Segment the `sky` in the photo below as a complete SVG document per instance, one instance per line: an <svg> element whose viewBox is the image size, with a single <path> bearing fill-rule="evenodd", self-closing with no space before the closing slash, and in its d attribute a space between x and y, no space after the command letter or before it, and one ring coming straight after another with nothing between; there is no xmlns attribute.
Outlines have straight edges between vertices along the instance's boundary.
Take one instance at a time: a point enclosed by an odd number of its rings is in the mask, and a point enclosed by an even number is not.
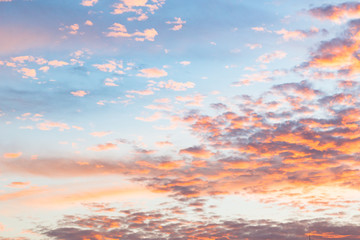
<svg viewBox="0 0 360 240"><path fill-rule="evenodd" d="M221 240L232 239L251 240L360 239L360 2L333 0L180 0L0 0L0 240Z"/></svg>

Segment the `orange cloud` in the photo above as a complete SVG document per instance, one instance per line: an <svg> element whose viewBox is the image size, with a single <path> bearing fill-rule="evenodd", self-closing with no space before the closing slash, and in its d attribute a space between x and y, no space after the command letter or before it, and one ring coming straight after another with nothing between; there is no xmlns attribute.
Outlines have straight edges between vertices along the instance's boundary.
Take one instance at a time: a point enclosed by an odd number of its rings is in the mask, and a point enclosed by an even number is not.
<svg viewBox="0 0 360 240"><path fill-rule="evenodd" d="M5 158L17 158L21 156L22 154L22 152L17 152L19 153L4 153L3 156Z"/></svg>
<svg viewBox="0 0 360 240"><path fill-rule="evenodd" d="M100 144L96 146L88 148L89 150L96 151L106 151L114 149L118 148L117 147L117 145L112 143L108 143L104 144Z"/></svg>
<svg viewBox="0 0 360 240"><path fill-rule="evenodd" d="M311 15L317 18L324 20L330 20L339 23L343 20L349 19L352 18L359 18L360 16L360 3L354 2L347 2L337 5L326 5L319 7L310 9L309 12Z"/></svg>

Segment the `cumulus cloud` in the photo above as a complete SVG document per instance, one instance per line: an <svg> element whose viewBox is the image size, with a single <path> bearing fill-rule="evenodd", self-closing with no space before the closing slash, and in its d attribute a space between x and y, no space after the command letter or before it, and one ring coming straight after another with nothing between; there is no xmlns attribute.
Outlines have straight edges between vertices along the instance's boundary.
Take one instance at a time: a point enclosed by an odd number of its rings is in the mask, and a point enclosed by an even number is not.
<svg viewBox="0 0 360 240"><path fill-rule="evenodd" d="M303 39L316 35L318 32L319 34L319 29L314 27L307 31L301 30L289 31L285 29L282 29L274 32L279 35L282 35L282 37L285 41L294 40L305 40ZM323 32L325 31L324 29Z"/></svg>
<svg viewBox="0 0 360 240"><path fill-rule="evenodd" d="M78 90L76 91L69 92L74 96L80 97L84 97L84 96L89 94L90 93L83 90Z"/></svg>
<svg viewBox="0 0 360 240"><path fill-rule="evenodd" d="M191 82L187 82L181 83L183 82L177 82L172 80L168 80L167 82L162 81L157 84L158 87L163 88L170 89L176 91L184 91L188 89L189 88L193 88L195 87L195 83Z"/></svg>
<svg viewBox="0 0 360 240"><path fill-rule="evenodd" d="M168 75L168 74L165 70L156 68L145 68L147 69L142 69L141 68L140 73L137 74L137 76L149 78L155 78L164 77Z"/></svg>
<svg viewBox="0 0 360 240"><path fill-rule="evenodd" d="M143 32L137 31L133 33L128 33L126 27L123 25L119 23L115 23L110 27L107 29L112 30L105 35L108 37L112 37L117 38L119 37L130 38L134 37L135 41L142 41L146 40L150 41L154 41L156 36L158 35L157 31L153 28L149 29L145 29Z"/></svg>
<svg viewBox="0 0 360 240"><path fill-rule="evenodd" d="M328 20L333 21L339 23L343 21L344 20L354 18L359 18L360 16L360 3L356 2L345 2L338 5L336 5L324 4L323 6L310 9L309 12L311 15L317 18L324 20Z"/></svg>
<svg viewBox="0 0 360 240"><path fill-rule="evenodd" d="M89 7L93 6L99 1L97 0L82 0L81 5Z"/></svg>
<svg viewBox="0 0 360 240"><path fill-rule="evenodd" d="M168 24L172 24L174 26L171 29L171 30L176 31L180 30L186 22L187 21L181 20L182 19L178 17L174 17L175 20L173 21L169 21L165 22Z"/></svg>
<svg viewBox="0 0 360 240"><path fill-rule="evenodd" d="M287 53L282 51L276 50L278 51L271 52L273 53L268 53L261 56L257 59L258 62L267 63L269 63L275 60L282 59L286 57Z"/></svg>

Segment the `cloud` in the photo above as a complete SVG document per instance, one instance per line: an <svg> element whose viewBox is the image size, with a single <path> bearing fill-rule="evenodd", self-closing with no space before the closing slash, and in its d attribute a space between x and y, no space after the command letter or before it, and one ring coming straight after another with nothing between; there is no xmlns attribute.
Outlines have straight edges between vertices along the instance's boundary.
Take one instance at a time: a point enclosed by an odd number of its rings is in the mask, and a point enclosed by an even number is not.
<svg viewBox="0 0 360 240"><path fill-rule="evenodd" d="M133 93L141 95L153 95L154 93L152 90L148 89L144 90L128 90L127 93Z"/></svg>
<svg viewBox="0 0 360 240"><path fill-rule="evenodd" d="M117 145L112 143L108 143L104 144L101 144L88 148L88 150L95 151L106 151L114 149L117 149Z"/></svg>
<svg viewBox="0 0 360 240"><path fill-rule="evenodd" d="M113 5L114 10L110 13L115 14L132 13L136 15L133 17L128 17L127 20L130 21L136 20L141 21L147 20L149 14L154 14L154 12L160 8L164 3L165 5L165 0L147 1L149 0L122 0Z"/></svg>
<svg viewBox="0 0 360 240"><path fill-rule="evenodd" d="M189 61L181 61L180 64L186 66L186 65L190 65L192 63Z"/></svg>
<svg viewBox="0 0 360 240"><path fill-rule="evenodd" d="M82 0L81 5L89 7L93 6L99 1L97 0Z"/></svg>
<svg viewBox="0 0 360 240"><path fill-rule="evenodd" d="M246 46L252 50L258 48L262 48L262 44L246 44Z"/></svg>
<svg viewBox="0 0 360 240"><path fill-rule="evenodd" d="M244 239L261 240L265 239L272 240L280 239L289 240L301 240L312 236L319 240L332 239L344 239L353 240L358 239L360 233L358 225L354 224L346 223L338 225L328 219L310 219L286 221L282 222L263 219L254 220L250 220L242 218L232 218L222 219L211 214L207 216L203 214L197 214L196 218L192 220L188 220L181 214L173 214L180 211L175 208L163 208L158 211L142 211L131 209L121 211L115 216L107 216L103 214L93 214L89 216L70 215L64 216L59 225L54 227L46 227L43 235L56 239L66 239L70 240L81 239L98 239L102 238L111 239L115 239L120 236L125 239L131 240L142 239L157 239L161 240L170 239L177 239L181 240L190 239L221 239L225 236L229 239ZM199 203L194 202L194 206L202 206L200 201Z"/></svg>
<svg viewBox="0 0 360 240"><path fill-rule="evenodd" d="M169 21L165 22L168 24L172 24L174 25L171 29L171 30L176 31L180 30L181 29L182 29L184 23L185 25L186 21L180 20L182 19L178 17L174 17L175 20L173 21Z"/></svg>
<svg viewBox="0 0 360 240"><path fill-rule="evenodd" d="M181 102L185 102L187 106L202 106L202 103L205 98L205 96L201 94L197 93L199 94L184 96L178 96L177 95L176 100Z"/></svg>
<svg viewBox="0 0 360 240"><path fill-rule="evenodd" d="M318 29L314 27L307 31L301 30L289 31L285 29L282 29L274 32L279 35L282 35L282 37L285 41L294 40L305 40L303 39L316 35L318 32L319 34L319 29Z"/></svg>
<svg viewBox="0 0 360 240"><path fill-rule="evenodd" d="M59 131L69 130L70 128L66 123L58 122L47 121L37 124L37 128L44 131L52 130L54 128L58 128Z"/></svg>
<svg viewBox="0 0 360 240"><path fill-rule="evenodd" d="M360 16L360 3L354 2L345 2L338 5L334 5L324 4L323 6L310 9L309 12L311 15L319 19L324 20L328 20L333 21L339 23L343 21L344 20L354 18L359 18Z"/></svg>
<svg viewBox="0 0 360 240"><path fill-rule="evenodd" d="M348 23L346 28L344 32L337 37L330 40L321 42L318 48L311 52L311 56L310 60L297 67L297 70L304 71L312 70L308 76L316 78L324 76L331 76L333 74L337 77L351 76L355 74L359 73L358 47L360 43L356 36L360 33L360 20L353 20ZM331 73L330 71L336 71L337 74Z"/></svg>
<svg viewBox="0 0 360 240"><path fill-rule="evenodd" d="M81 97L85 97L84 96L89 94L90 93L83 90L78 90L77 91L69 92L74 96Z"/></svg>
<svg viewBox="0 0 360 240"><path fill-rule="evenodd" d="M93 136L96 137L103 137L108 135L112 133L111 131L105 131L101 132L93 132L89 134Z"/></svg>
<svg viewBox="0 0 360 240"><path fill-rule="evenodd" d="M34 69L24 68L22 68L18 71L21 72L23 74L23 78L29 78L29 77L34 79L38 79L36 77L36 70Z"/></svg>
<svg viewBox="0 0 360 240"><path fill-rule="evenodd" d="M157 36L158 35L157 31L153 28L149 29L145 29L144 32L137 31L133 33L128 33L126 27L123 25L119 23L115 23L110 27L108 29L113 31L111 31L107 33L106 34L107 37L112 37L116 38L119 37L123 37L128 38L135 37L135 41L142 41L146 40L150 41L154 41L156 35Z"/></svg>
<svg viewBox="0 0 360 240"><path fill-rule="evenodd" d="M68 33L72 35L76 35L77 34L79 29L79 25L77 24L72 24L72 25L61 27L60 26L59 30L64 31L64 30L68 30Z"/></svg>
<svg viewBox="0 0 360 240"><path fill-rule="evenodd" d="M146 6L146 4L148 0L123 0L123 3L128 6L130 7L137 6Z"/></svg>
<svg viewBox="0 0 360 240"><path fill-rule="evenodd" d="M273 61L278 59L282 59L286 57L287 53L286 53L282 51L273 51L275 52L265 54L261 56L257 59L258 62L267 63L269 63Z"/></svg>
<svg viewBox="0 0 360 240"><path fill-rule="evenodd" d="M209 151L202 146L195 146L193 147L188 148L184 149L182 149L178 152L181 154L188 154L194 157L199 158L203 158L207 159L214 155L211 151Z"/></svg>
<svg viewBox="0 0 360 240"><path fill-rule="evenodd" d="M105 72L114 72L119 74L123 74L123 71L118 69L122 69L123 67L123 63L122 61L108 60L107 63L103 64L93 64L94 68L95 67L99 70Z"/></svg>
<svg viewBox="0 0 360 240"><path fill-rule="evenodd" d="M84 24L88 26L93 26L93 22L89 20L86 20Z"/></svg>
<svg viewBox="0 0 360 240"><path fill-rule="evenodd" d="M68 65L70 64L64 61L54 60L51 61L50 62L49 60L48 65L56 67L59 67Z"/></svg>
<svg viewBox="0 0 360 240"><path fill-rule="evenodd" d="M151 122L156 121L162 118L162 114L159 112L157 112L152 115L148 117L137 117L134 119L147 122Z"/></svg>
<svg viewBox="0 0 360 240"><path fill-rule="evenodd" d="M147 69L142 69L141 68L140 73L137 74L137 76L149 78L157 78L167 76L168 74L165 70L156 68L145 68Z"/></svg>
<svg viewBox="0 0 360 240"><path fill-rule="evenodd" d="M181 83L183 82L176 82L172 80L168 80L167 82L162 81L157 84L158 87L163 88L170 89L176 91L184 91L188 89L189 88L193 88L195 87L195 83L191 82Z"/></svg>
<svg viewBox="0 0 360 240"><path fill-rule="evenodd" d="M5 158L19 158L22 154L22 152L18 152L16 153L4 153L3 156Z"/></svg>

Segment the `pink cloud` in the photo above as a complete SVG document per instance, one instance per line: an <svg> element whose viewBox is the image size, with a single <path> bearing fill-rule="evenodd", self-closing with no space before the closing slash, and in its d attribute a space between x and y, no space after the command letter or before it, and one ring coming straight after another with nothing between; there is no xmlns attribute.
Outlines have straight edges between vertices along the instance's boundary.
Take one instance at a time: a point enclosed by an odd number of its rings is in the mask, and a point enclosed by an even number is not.
<svg viewBox="0 0 360 240"><path fill-rule="evenodd" d="M130 90L126 92L129 93L133 93L141 95L153 95L154 93L152 90L148 89L144 90Z"/></svg>
<svg viewBox="0 0 360 240"><path fill-rule="evenodd" d="M117 147L117 145L112 143L108 143L104 144L100 144L93 147L88 148L88 150L97 151L106 151L114 149L118 148Z"/></svg>
<svg viewBox="0 0 360 240"><path fill-rule="evenodd" d="M142 41L146 40L150 41L154 41L156 35L157 36L158 35L157 31L153 28L149 29L145 29L144 32L137 31L133 33L128 33L126 27L123 25L119 23L115 23L110 27L107 29L112 30L106 34L106 36L111 37L116 37L114 38L121 37L127 37L125 38L135 37L135 41Z"/></svg>
<svg viewBox="0 0 360 240"><path fill-rule="evenodd" d="M89 20L86 20L84 24L88 26L93 26L93 22Z"/></svg>
<svg viewBox="0 0 360 240"><path fill-rule="evenodd" d="M81 5L90 7L95 5L98 1L99 0L82 0Z"/></svg>
<svg viewBox="0 0 360 240"><path fill-rule="evenodd" d="M84 96L89 94L90 93L82 90L78 90L78 91L69 92L74 96L80 97L84 97Z"/></svg>
<svg viewBox="0 0 360 240"><path fill-rule="evenodd" d="M168 75L166 71L162 69L152 68L146 68L148 69L143 69L139 71L142 73L137 74L137 76L149 78L156 78L163 77Z"/></svg>
<svg viewBox="0 0 360 240"><path fill-rule="evenodd" d="M174 25L171 29L171 30L176 31L180 30L186 22L186 21L181 20L181 18L175 17L173 18L176 20L172 21L168 21L165 23L170 24L174 24Z"/></svg>
<svg viewBox="0 0 360 240"><path fill-rule="evenodd" d="M274 32L277 34L282 35L282 37L285 41L294 40L303 40L308 37L312 36L318 33L319 33L319 29L315 28L311 28L309 31L297 30L293 31L289 31L285 29L282 29Z"/></svg>
<svg viewBox="0 0 360 240"><path fill-rule="evenodd" d="M157 87L169 89L176 91L184 91L188 89L189 88L193 88L195 87L195 83L191 82L183 82L185 83L180 82L176 82L172 80L168 80L167 82L162 81L157 84L159 86Z"/></svg>
<svg viewBox="0 0 360 240"><path fill-rule="evenodd" d="M64 66L70 64L64 61L54 60L51 61L50 62L49 60L48 65L56 67L59 67Z"/></svg>
<svg viewBox="0 0 360 240"><path fill-rule="evenodd" d="M261 56L257 59L258 62L267 63L269 63L273 61L278 59L282 59L286 57L287 53L286 53L282 51L273 51L275 52L265 54Z"/></svg>
<svg viewBox="0 0 360 240"><path fill-rule="evenodd" d="M93 136L96 137L103 137L108 135L112 133L111 131L105 131L101 132L93 132L89 134Z"/></svg>
<svg viewBox="0 0 360 240"><path fill-rule="evenodd" d="M58 128L59 131L62 131L70 129L70 127L65 123L57 122L45 121L45 122L37 124L37 128L44 131L52 130L54 128Z"/></svg>
<svg viewBox="0 0 360 240"><path fill-rule="evenodd" d="M22 68L18 71L21 72L23 74L23 78L29 78L29 77L34 79L38 79L36 77L36 70L34 69L24 68Z"/></svg>
<svg viewBox="0 0 360 240"><path fill-rule="evenodd" d="M162 118L162 114L159 112L157 112L152 115L148 117L137 117L134 119L147 122L151 122L156 121Z"/></svg>
<svg viewBox="0 0 360 240"><path fill-rule="evenodd" d="M123 3L128 6L130 7L137 6L146 6L146 4L148 0L123 0Z"/></svg>

